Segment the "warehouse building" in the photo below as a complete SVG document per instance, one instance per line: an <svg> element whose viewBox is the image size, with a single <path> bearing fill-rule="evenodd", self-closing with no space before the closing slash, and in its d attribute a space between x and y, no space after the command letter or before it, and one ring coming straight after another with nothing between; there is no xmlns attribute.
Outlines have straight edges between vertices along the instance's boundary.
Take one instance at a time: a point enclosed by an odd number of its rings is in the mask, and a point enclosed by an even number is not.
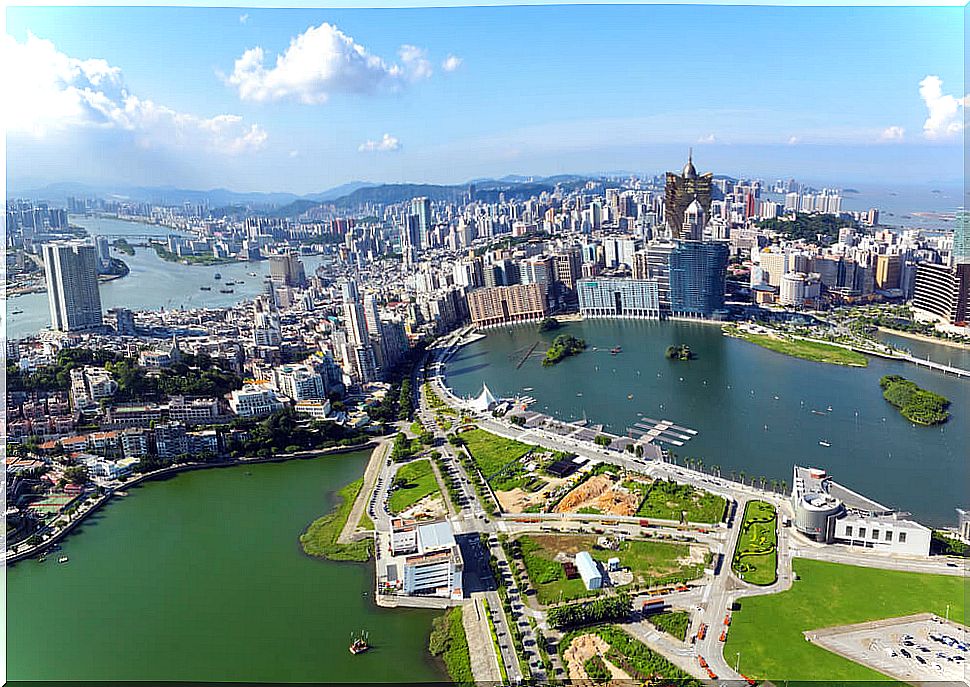
<svg viewBox="0 0 970 687"><path fill-rule="evenodd" d="M409 595L429 595L457 599L463 597L463 559L449 522L441 521L419 523L413 520L393 519L389 543L390 555L386 560L386 584L395 591Z"/></svg>
<svg viewBox="0 0 970 687"><path fill-rule="evenodd" d="M588 552L583 551L576 554L576 567L585 585L588 590L600 589L602 586L602 575L596 562Z"/></svg>

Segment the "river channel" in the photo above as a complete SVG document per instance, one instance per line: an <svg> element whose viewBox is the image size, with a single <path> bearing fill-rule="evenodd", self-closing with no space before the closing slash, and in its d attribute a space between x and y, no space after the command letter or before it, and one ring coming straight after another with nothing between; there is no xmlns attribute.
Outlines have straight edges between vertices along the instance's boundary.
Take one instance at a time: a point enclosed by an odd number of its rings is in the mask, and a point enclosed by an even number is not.
<svg viewBox="0 0 970 687"><path fill-rule="evenodd" d="M719 465L723 476L744 472L747 478L763 476L791 483L793 463L827 468L840 482L887 505L908 511L928 525L956 524L955 507L966 507L968 412L970 382L900 362L871 358L867 368L849 368L799 360L721 334L719 326L705 323L591 320L568 324L558 332L539 333L535 324L488 330L486 338L462 348L447 366L448 383L462 397L477 394L485 381L496 396L528 395L538 400L533 409L567 420L587 419L621 435L641 418L667 419L699 432L682 447L668 446L681 457L701 458L706 466ZM878 380L884 374L900 374L952 400L950 421L940 427L913 426L882 398ZM548 343L561 331L585 339L590 348L548 369L539 364ZM667 361L664 354L668 345L687 343L698 358L688 362ZM542 342L519 369L516 365L535 341ZM622 346L621 354L609 353L614 346Z"/></svg>
<svg viewBox="0 0 970 687"><path fill-rule="evenodd" d="M335 490L361 476L368 453L358 452L309 460L196 471L133 488L127 497L117 498L62 543L69 562L60 565L53 554L47 561L26 560L7 569L7 680L358 682L441 681L444 677L426 651L433 611L379 609L373 602L373 564L331 563L304 556L297 538L305 526L332 506ZM357 657L348 652L351 632L367 630L374 649Z"/></svg>

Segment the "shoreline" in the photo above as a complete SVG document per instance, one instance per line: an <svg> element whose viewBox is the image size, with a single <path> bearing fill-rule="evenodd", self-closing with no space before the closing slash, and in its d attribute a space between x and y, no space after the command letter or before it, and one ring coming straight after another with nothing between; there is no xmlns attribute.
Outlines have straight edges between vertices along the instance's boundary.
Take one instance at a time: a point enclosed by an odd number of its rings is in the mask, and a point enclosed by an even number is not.
<svg viewBox="0 0 970 687"><path fill-rule="evenodd" d="M879 326L875 328L880 332L919 341L966 350L970 350L970 344L962 343L944 339L940 339L920 334L891 329Z"/></svg>
<svg viewBox="0 0 970 687"><path fill-rule="evenodd" d="M89 516L99 510L121 492L140 484L184 472L204 469L236 467L253 464L272 463L281 463L290 461L311 459L368 449L374 446L373 441L353 446L338 446L311 452L272 456L265 458L255 458L207 463L187 463L169 466L161 469L140 475L112 489L104 494L87 509L50 537L39 544L24 551L13 553L6 552L4 562L7 566L32 558L65 538Z"/></svg>

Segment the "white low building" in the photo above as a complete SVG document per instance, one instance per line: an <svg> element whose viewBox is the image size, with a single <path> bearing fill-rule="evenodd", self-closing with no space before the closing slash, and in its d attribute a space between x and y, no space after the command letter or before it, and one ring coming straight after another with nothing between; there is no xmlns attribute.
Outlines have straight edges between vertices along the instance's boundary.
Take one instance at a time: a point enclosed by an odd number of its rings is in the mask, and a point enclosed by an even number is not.
<svg viewBox="0 0 970 687"><path fill-rule="evenodd" d="M929 555L932 530L875 501L861 495L834 481L823 469L794 466L792 504L795 514L794 527L802 534L822 543L838 543L897 554Z"/></svg>
<svg viewBox="0 0 970 687"><path fill-rule="evenodd" d="M400 590L409 595L430 595L458 599L463 598L463 559L450 523L444 521L430 522L418 524L414 521L397 519L392 523L391 552L393 556L399 556L398 560L389 563L389 568L400 568L402 572L399 578ZM397 573L388 570L388 578L397 577Z"/></svg>
<svg viewBox="0 0 970 687"><path fill-rule="evenodd" d="M276 391L267 385L253 384L246 384L242 389L231 391L229 405L233 412L239 417L259 417L269 415L284 408L286 404L284 399L277 395Z"/></svg>
<svg viewBox="0 0 970 687"><path fill-rule="evenodd" d="M589 553L585 551L581 551L576 556L575 560L577 569L585 585L588 590L600 589L602 586L602 574L596 562Z"/></svg>

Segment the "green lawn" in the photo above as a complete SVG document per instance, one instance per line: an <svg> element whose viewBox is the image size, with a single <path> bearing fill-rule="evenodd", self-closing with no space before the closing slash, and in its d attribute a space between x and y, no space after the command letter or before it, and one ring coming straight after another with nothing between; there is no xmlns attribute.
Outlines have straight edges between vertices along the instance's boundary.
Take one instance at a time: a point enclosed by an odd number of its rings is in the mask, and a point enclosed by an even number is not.
<svg viewBox="0 0 970 687"><path fill-rule="evenodd" d="M597 537L593 535L534 535L518 537L518 541L529 578L536 591L536 598L539 603L546 604L598 595L598 590L587 590L581 578L567 579L560 562L555 560L556 554L561 551L572 555L581 550L589 551L594 559L605 565L609 558L618 557L622 568L628 568L633 572L635 581L644 584L668 584L694 579L703 574L704 564L686 565L677 560L689 556L689 547L685 544L645 541L623 541L618 551L595 548Z"/></svg>
<svg viewBox="0 0 970 687"><path fill-rule="evenodd" d="M962 577L879 570L803 559L794 559L794 568L799 577L791 590L784 593L741 599L741 610L734 613L724 653L731 661L740 652L740 671L749 677L779 680L813 680L830 684L836 680L864 680L887 679L879 674L806 641L802 635L803 631L925 612L944 615L949 603L951 620L965 622L965 583Z"/></svg>
<svg viewBox="0 0 970 687"><path fill-rule="evenodd" d="M363 485L363 477L340 489L338 493L339 504L328 514L312 522L300 537L301 546L308 555L343 561L366 561L370 558L373 542L370 538L345 544L338 544L336 541L348 518L354 502Z"/></svg>
<svg viewBox="0 0 970 687"><path fill-rule="evenodd" d="M503 438L480 429L476 428L461 432L460 436L464 441L475 462L487 479L491 477L500 471L511 462L517 460L531 451L534 447L514 440Z"/></svg>
<svg viewBox="0 0 970 687"><path fill-rule="evenodd" d="M868 365L868 361L865 355L852 350L824 343L785 338L778 338L771 336L751 333L738 330L738 337L767 349L787 355L817 362L849 366L864 367Z"/></svg>
<svg viewBox="0 0 970 687"><path fill-rule="evenodd" d="M682 511L687 511L687 521L698 523L717 523L723 519L726 503L724 498L696 488L666 480L657 480L650 485L649 490L637 513L639 516L680 521Z"/></svg>
<svg viewBox="0 0 970 687"><path fill-rule="evenodd" d="M396 473L395 480L399 478L407 480L407 485L396 489L391 493L388 499L389 510L393 513L400 513L430 494L440 493L429 459L421 459L402 466Z"/></svg>

